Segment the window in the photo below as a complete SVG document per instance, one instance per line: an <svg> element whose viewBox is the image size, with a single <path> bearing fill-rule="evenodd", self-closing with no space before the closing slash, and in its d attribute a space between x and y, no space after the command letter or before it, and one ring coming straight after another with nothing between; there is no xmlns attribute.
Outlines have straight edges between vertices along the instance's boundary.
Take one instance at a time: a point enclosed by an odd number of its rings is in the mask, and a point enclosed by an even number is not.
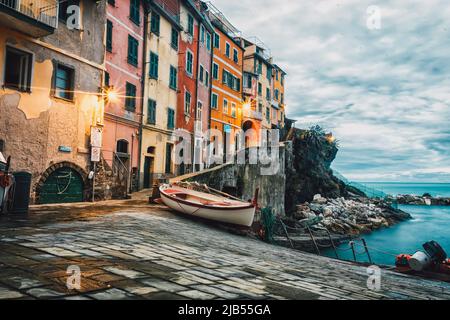
<svg viewBox="0 0 450 320"><path fill-rule="evenodd" d="M194 35L194 19L192 15L188 14L188 28L187 32L192 36Z"/></svg>
<svg viewBox="0 0 450 320"><path fill-rule="evenodd" d="M257 69L257 73L260 75L262 75L262 62L258 60L257 63L258 64Z"/></svg>
<svg viewBox="0 0 450 320"><path fill-rule="evenodd" d="M188 51L187 50L187 54L186 69L187 73L192 76L193 72L193 56L192 52Z"/></svg>
<svg viewBox="0 0 450 320"><path fill-rule="evenodd" d="M110 87L110 75L109 73L105 71L105 75L104 79L105 85L106 87Z"/></svg>
<svg viewBox="0 0 450 320"><path fill-rule="evenodd" d="M175 110L171 108L168 108L168 120L167 127L169 130L173 130L175 127Z"/></svg>
<svg viewBox="0 0 450 320"><path fill-rule="evenodd" d="M171 174L172 172L172 155L173 145L170 143L166 143L166 156L165 169L165 173L167 174Z"/></svg>
<svg viewBox="0 0 450 320"><path fill-rule="evenodd" d="M0 152L4 152L5 148L5 141L1 139L0 140Z"/></svg>
<svg viewBox="0 0 450 320"><path fill-rule="evenodd" d="M147 122L149 124L153 124L153 126L156 122L156 101L149 99L148 101L148 105Z"/></svg>
<svg viewBox="0 0 450 320"><path fill-rule="evenodd" d="M275 92L275 97L278 101L279 99L279 90L277 89L276 88L274 94Z"/></svg>
<svg viewBox="0 0 450 320"><path fill-rule="evenodd" d="M214 48L220 48L220 35L216 33L214 33Z"/></svg>
<svg viewBox="0 0 450 320"><path fill-rule="evenodd" d="M228 114L228 102L225 98L223 101L223 112L224 114Z"/></svg>
<svg viewBox="0 0 450 320"><path fill-rule="evenodd" d="M152 11L151 18L151 32L159 36L160 32L160 15L158 14L154 11Z"/></svg>
<svg viewBox="0 0 450 320"><path fill-rule="evenodd" d="M261 96L262 96L262 84L260 83L258 83L258 95Z"/></svg>
<svg viewBox="0 0 450 320"><path fill-rule="evenodd" d="M231 112L232 117L235 118L236 118L236 104L234 103L232 103Z"/></svg>
<svg viewBox="0 0 450 320"><path fill-rule="evenodd" d="M190 115L191 107L191 95L189 91L186 91L185 94L185 115Z"/></svg>
<svg viewBox="0 0 450 320"><path fill-rule="evenodd" d="M198 101L197 104L197 112L196 117L197 121L201 122L200 123L200 126L201 126L202 117L202 113L203 105L201 101ZM202 131L200 127L200 131Z"/></svg>
<svg viewBox="0 0 450 320"><path fill-rule="evenodd" d="M129 63L137 67L138 63L138 40L137 40L130 35L128 37L128 60L127 58L128 63Z"/></svg>
<svg viewBox="0 0 450 320"><path fill-rule="evenodd" d="M147 148L147 153L150 154L155 154L156 147L152 146L151 146Z"/></svg>
<svg viewBox="0 0 450 320"><path fill-rule="evenodd" d="M231 51L231 47L229 43L227 41L226 45L226 49L225 53L228 58L230 58Z"/></svg>
<svg viewBox="0 0 450 320"><path fill-rule="evenodd" d="M267 106L266 108L266 121L269 122L270 122L270 110Z"/></svg>
<svg viewBox="0 0 450 320"><path fill-rule="evenodd" d="M178 50L178 39L179 35L178 31L174 28L172 28L171 37L171 46L176 50Z"/></svg>
<svg viewBox="0 0 450 320"><path fill-rule="evenodd" d="M233 49L233 60L236 64L237 63L239 62L238 51L237 49Z"/></svg>
<svg viewBox="0 0 450 320"><path fill-rule="evenodd" d="M284 104L284 95L285 94L281 93L281 104Z"/></svg>
<svg viewBox="0 0 450 320"><path fill-rule="evenodd" d="M158 79L158 73L159 59L158 55L152 52L150 54L150 78L154 79Z"/></svg>
<svg viewBox="0 0 450 320"><path fill-rule="evenodd" d="M269 88L266 88L266 100L270 100L271 99L271 95L270 90Z"/></svg>
<svg viewBox="0 0 450 320"><path fill-rule="evenodd" d="M206 34L206 46L208 51L211 51L211 35L208 31Z"/></svg>
<svg viewBox="0 0 450 320"><path fill-rule="evenodd" d="M109 20L107 20L107 25L106 42L106 49L108 52L112 52L112 43L113 27L113 23Z"/></svg>
<svg viewBox="0 0 450 320"><path fill-rule="evenodd" d="M134 22L135 24L139 25L140 21L140 0L130 0L130 20Z"/></svg>
<svg viewBox="0 0 450 320"><path fill-rule="evenodd" d="M205 27L202 25L201 24L200 31L200 41L203 45L205 42Z"/></svg>
<svg viewBox="0 0 450 320"><path fill-rule="evenodd" d="M127 111L134 112L136 108L136 86L135 86L132 84L127 82L126 85L126 91L125 108Z"/></svg>
<svg viewBox="0 0 450 320"><path fill-rule="evenodd" d="M70 15L67 12L68 7L72 6L70 5L75 5L79 6L80 5L80 1L78 0L59 0L59 8L58 17L61 22L65 24L66 24L68 19ZM4 3L3 0L2 3Z"/></svg>
<svg viewBox="0 0 450 320"><path fill-rule="evenodd" d="M202 84L204 81L204 67L201 65L200 64L199 71L199 80Z"/></svg>
<svg viewBox="0 0 450 320"><path fill-rule="evenodd" d="M266 74L267 79L271 80L272 76L272 69L268 67L266 73L267 71L267 76Z"/></svg>
<svg viewBox="0 0 450 320"><path fill-rule="evenodd" d="M263 107L262 103L259 103L258 106L258 112L262 114L263 108Z"/></svg>
<svg viewBox="0 0 450 320"><path fill-rule="evenodd" d="M22 91L31 91L31 83L32 67L33 59L32 54L7 46L6 47L6 55L4 79L4 85L7 87Z"/></svg>
<svg viewBox="0 0 450 320"><path fill-rule="evenodd" d="M177 68L173 66L170 66L170 78L169 87L174 90L178 89L177 88Z"/></svg>
<svg viewBox="0 0 450 320"><path fill-rule="evenodd" d="M218 109L218 95L214 93L212 93L211 104L211 108L214 109Z"/></svg>
<svg viewBox="0 0 450 320"><path fill-rule="evenodd" d="M205 86L209 86L209 72L205 70Z"/></svg>
<svg viewBox="0 0 450 320"><path fill-rule="evenodd" d="M247 75L244 79L244 84L245 88L252 88L252 77L251 75Z"/></svg>
<svg viewBox="0 0 450 320"><path fill-rule="evenodd" d="M117 153L128 154L128 141L124 140L118 140L116 144L116 151Z"/></svg>
<svg viewBox="0 0 450 320"><path fill-rule="evenodd" d="M279 78L279 72L277 69L275 72L276 79L278 82Z"/></svg>
<svg viewBox="0 0 450 320"><path fill-rule="evenodd" d="M235 80L234 84L235 84L234 88L236 92L237 91L240 92L241 90L241 79L237 78L233 79Z"/></svg>
<svg viewBox="0 0 450 320"><path fill-rule="evenodd" d="M218 80L219 78L219 65L215 63L213 63L213 71L212 76L213 74L213 79L214 79Z"/></svg>
<svg viewBox="0 0 450 320"><path fill-rule="evenodd" d="M74 69L60 64L56 64L54 79L55 79L54 86L54 95L60 98L69 100L73 100L74 96L73 92L74 90L74 76L75 72Z"/></svg>

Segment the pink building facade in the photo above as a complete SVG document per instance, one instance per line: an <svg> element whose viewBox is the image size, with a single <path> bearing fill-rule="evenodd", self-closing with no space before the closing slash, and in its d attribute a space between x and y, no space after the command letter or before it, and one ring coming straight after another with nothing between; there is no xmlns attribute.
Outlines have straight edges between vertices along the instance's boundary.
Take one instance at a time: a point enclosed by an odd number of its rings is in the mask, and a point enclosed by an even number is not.
<svg viewBox="0 0 450 320"><path fill-rule="evenodd" d="M106 35L106 56L105 63L107 72L105 74L105 89L108 93L105 108L103 138L103 157L110 166L120 168L127 177L128 191L136 189L138 177L139 159L139 132L142 114L142 81L144 34L144 8L143 1L137 0L108 0L106 11L107 16Z"/></svg>
<svg viewBox="0 0 450 320"><path fill-rule="evenodd" d="M206 149L205 144L208 139L206 135L210 122L210 110L211 88L212 62L212 44L214 32L214 29L209 19L203 12L205 8L203 3L197 0L195 2L200 12L202 12L198 27L198 54L197 87L196 120L196 124L194 130L194 171L199 171L204 169L206 160Z"/></svg>

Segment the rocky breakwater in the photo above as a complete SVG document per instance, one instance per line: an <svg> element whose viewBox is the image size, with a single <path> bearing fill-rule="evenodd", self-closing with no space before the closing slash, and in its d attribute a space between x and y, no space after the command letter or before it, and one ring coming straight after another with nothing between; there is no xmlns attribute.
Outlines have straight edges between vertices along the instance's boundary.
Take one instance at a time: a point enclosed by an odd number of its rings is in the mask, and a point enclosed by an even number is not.
<svg viewBox="0 0 450 320"><path fill-rule="evenodd" d="M397 195L396 200L398 204L415 205L429 205L446 206L450 206L450 198L438 197L432 197L432 196L428 194L424 194L423 196L411 195Z"/></svg>
<svg viewBox="0 0 450 320"><path fill-rule="evenodd" d="M315 195L313 201L298 205L294 217L300 224L309 224L315 227L326 228L330 233L340 235L351 236L355 236L385 227L388 227L397 223L412 218L409 214L391 207L389 203L383 200L360 197L350 199L346 199L342 197L333 199L324 198L320 195Z"/></svg>

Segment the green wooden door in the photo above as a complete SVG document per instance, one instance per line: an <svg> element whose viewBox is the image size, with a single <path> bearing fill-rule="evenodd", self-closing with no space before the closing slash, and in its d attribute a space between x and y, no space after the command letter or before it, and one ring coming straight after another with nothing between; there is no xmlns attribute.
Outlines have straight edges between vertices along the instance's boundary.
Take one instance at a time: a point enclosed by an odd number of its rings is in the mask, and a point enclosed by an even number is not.
<svg viewBox="0 0 450 320"><path fill-rule="evenodd" d="M50 174L42 187L39 196L39 204L60 203L83 202L83 182L80 174L70 168L65 167L58 169L51 174Z"/></svg>

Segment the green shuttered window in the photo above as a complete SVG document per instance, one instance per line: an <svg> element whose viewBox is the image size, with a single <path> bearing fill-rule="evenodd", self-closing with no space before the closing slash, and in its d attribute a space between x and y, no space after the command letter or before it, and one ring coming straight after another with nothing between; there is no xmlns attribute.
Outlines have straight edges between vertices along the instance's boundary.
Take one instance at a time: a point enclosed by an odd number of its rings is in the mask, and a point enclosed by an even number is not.
<svg viewBox="0 0 450 320"><path fill-rule="evenodd" d="M139 25L140 23L140 0L130 0L130 20L134 22L135 24Z"/></svg>
<svg viewBox="0 0 450 320"><path fill-rule="evenodd" d="M187 51L186 58L186 70L188 74L192 76L193 74L193 54L189 51Z"/></svg>
<svg viewBox="0 0 450 320"><path fill-rule="evenodd" d="M130 35L128 37L128 60L127 58L128 63L133 64L131 65L137 66L138 64L138 44L139 46L138 40L137 40Z"/></svg>
<svg viewBox="0 0 450 320"><path fill-rule="evenodd" d="M160 15L153 11L151 15L151 32L157 35L161 34L160 33Z"/></svg>
<svg viewBox="0 0 450 320"><path fill-rule="evenodd" d="M135 86L132 84L127 82L126 85L126 90L125 109L128 111L134 112L136 108L136 86Z"/></svg>
<svg viewBox="0 0 450 320"><path fill-rule="evenodd" d="M158 55L152 52L150 54L150 70L149 74L150 78L154 79L158 79L158 75L159 59Z"/></svg>
<svg viewBox="0 0 450 320"><path fill-rule="evenodd" d="M174 28L172 28L171 35L171 46L176 50L178 50L178 39L179 35L178 31Z"/></svg>
<svg viewBox="0 0 450 320"><path fill-rule="evenodd" d="M152 125L156 124L156 101L149 99L148 101L148 105L147 122L148 124L152 124Z"/></svg>
<svg viewBox="0 0 450 320"><path fill-rule="evenodd" d="M175 127L175 110L171 108L169 108L168 111L168 122L167 127L169 130L173 130Z"/></svg>
<svg viewBox="0 0 450 320"><path fill-rule="evenodd" d="M108 52L112 52L112 44L113 38L112 40L113 30L113 23L109 20L107 20L107 26L106 43L106 49Z"/></svg>
<svg viewBox="0 0 450 320"><path fill-rule="evenodd" d="M174 90L177 90L177 68L173 66L170 66L170 78L169 87Z"/></svg>

